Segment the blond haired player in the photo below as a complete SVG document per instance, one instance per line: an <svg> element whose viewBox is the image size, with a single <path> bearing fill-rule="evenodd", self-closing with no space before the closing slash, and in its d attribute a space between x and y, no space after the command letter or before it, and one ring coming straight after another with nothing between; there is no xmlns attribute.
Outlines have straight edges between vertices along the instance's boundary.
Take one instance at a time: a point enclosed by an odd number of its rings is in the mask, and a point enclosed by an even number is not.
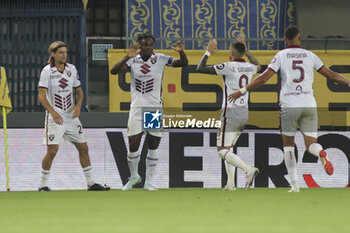
<svg viewBox="0 0 350 233"><path fill-rule="evenodd" d="M249 166L235 154L229 150L236 144L236 143L243 130L248 119L248 103L249 95L247 94L243 96L236 102L232 104L228 103L227 96L235 90L247 85L251 80L253 75L257 73L261 68L260 64L252 54L248 51L244 37L239 35L237 39L239 41L230 45L229 54L230 61L216 65L206 65L209 56L217 51L217 43L216 39L211 39L207 47L206 51L197 67L198 72L223 76L224 95L222 107L221 122L221 127L218 132L217 137L217 150L220 157L225 160L225 166L228 177L228 180L224 190L236 190L234 181L235 171L235 166L247 173L246 189L250 188L255 177L260 171L256 168ZM244 54L246 55L251 63L246 62L243 58Z"/></svg>
<svg viewBox="0 0 350 233"><path fill-rule="evenodd" d="M74 65L67 63L67 47L65 43L61 41L55 41L49 47L50 58L47 65L42 70L39 83L39 92L38 99L46 111L44 145L47 145L47 152L42 162L41 180L39 188L39 191L50 191L47 182L49 177L51 165L56 155L62 138L73 143L78 150L80 162L87 181L88 190L93 191L108 190L110 187L104 187L94 182L91 164L88 152L88 148L82 125L79 120L80 110L83 99L83 92L80 83L77 71ZM76 91L77 104L74 103L73 89L77 90Z"/></svg>
<svg viewBox="0 0 350 233"><path fill-rule="evenodd" d="M279 71L282 80L282 84L280 93L281 119L281 128L284 147L284 157L291 185L289 192L299 192L299 185L297 177L297 168L294 149L294 138L298 125L303 135L306 148L313 155L320 158L325 170L328 175L332 175L334 169L326 153L321 145L317 141L317 131L318 127L317 108L316 101L313 94L314 69L315 70L330 80L345 85L350 85L348 80L344 78L339 74L332 71L326 67L324 65L317 55L300 47L301 39L299 29L293 26L287 29L285 35L285 40L287 43L287 48L277 53L269 65L267 70L248 85L235 92L229 96L229 100L234 102L248 91L251 91L261 86L275 74Z"/></svg>

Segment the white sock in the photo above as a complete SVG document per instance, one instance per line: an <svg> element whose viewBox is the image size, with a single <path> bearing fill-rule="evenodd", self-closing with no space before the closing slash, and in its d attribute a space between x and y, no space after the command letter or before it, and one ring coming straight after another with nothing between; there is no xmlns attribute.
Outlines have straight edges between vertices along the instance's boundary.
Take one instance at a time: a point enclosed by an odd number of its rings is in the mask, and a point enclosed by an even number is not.
<svg viewBox="0 0 350 233"><path fill-rule="evenodd" d="M309 147L308 150L311 154L317 157L320 157L320 151L324 150L323 149L323 148L320 144L316 143L312 143Z"/></svg>
<svg viewBox="0 0 350 233"><path fill-rule="evenodd" d="M226 149L223 149L219 151L219 156L230 164L243 170L243 171L247 172L252 168L249 166L235 154L232 152Z"/></svg>
<svg viewBox="0 0 350 233"><path fill-rule="evenodd" d="M93 167L89 166L84 168L83 167L83 171L85 175L87 182L87 184L89 187L95 184L93 177L92 168Z"/></svg>
<svg viewBox="0 0 350 233"><path fill-rule="evenodd" d="M286 165L290 181L292 186L298 185L297 174L297 165L294 151L294 147L284 147L284 153L285 165Z"/></svg>
<svg viewBox="0 0 350 233"><path fill-rule="evenodd" d="M227 162L226 160L225 162L225 166L228 179L227 180L227 185L230 185L235 186L235 167Z"/></svg>
<svg viewBox="0 0 350 233"><path fill-rule="evenodd" d="M131 176L132 177L138 176L138 165L140 160L140 156L137 151L135 152L129 152L127 156L128 164Z"/></svg>
<svg viewBox="0 0 350 233"><path fill-rule="evenodd" d="M145 182L152 183L154 175L155 175L156 171L156 169L158 161L158 149L154 150L149 149L148 152L148 154L146 158L146 178Z"/></svg>
<svg viewBox="0 0 350 233"><path fill-rule="evenodd" d="M41 173L40 187L47 187L48 177L49 179L50 170L46 170L42 169L41 172Z"/></svg>

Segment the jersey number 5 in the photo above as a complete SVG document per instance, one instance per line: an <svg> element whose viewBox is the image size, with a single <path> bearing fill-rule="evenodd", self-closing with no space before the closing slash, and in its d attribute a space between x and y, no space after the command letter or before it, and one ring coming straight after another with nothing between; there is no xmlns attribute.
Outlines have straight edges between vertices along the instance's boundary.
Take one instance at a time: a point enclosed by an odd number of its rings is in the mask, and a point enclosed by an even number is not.
<svg viewBox="0 0 350 233"><path fill-rule="evenodd" d="M295 70L299 70L300 72L300 77L297 79L293 79L293 82L298 83L302 82L304 79L304 70L302 66L298 66L298 64L303 64L303 61L301 60L294 60L292 65L292 69Z"/></svg>

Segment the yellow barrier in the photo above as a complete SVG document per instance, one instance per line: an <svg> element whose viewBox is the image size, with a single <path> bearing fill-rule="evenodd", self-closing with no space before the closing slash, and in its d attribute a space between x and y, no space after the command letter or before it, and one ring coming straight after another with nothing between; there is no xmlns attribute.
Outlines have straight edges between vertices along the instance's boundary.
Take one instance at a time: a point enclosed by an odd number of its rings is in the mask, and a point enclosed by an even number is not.
<svg viewBox="0 0 350 233"><path fill-rule="evenodd" d="M188 82L185 84L180 75L184 75L181 68L166 67L164 71L163 86L163 99L165 108L183 109L184 103L215 103L217 100L217 94L214 87L222 86L222 77L219 76L195 73L191 73L195 68L204 52L201 50L187 50L186 53L189 59L189 65ZM314 92L318 104L319 112L319 124L323 126L341 126L350 125L350 112L342 111L328 111L335 104L349 103L350 95L348 91L343 91L336 85L328 86L326 78L315 71ZM279 127L279 112L276 108L278 101L277 74L266 83L271 84L266 92L262 92L258 90L250 94L250 103L254 110L250 112L248 124L254 125L263 128L275 128ZM126 108L122 108L130 101L130 92L126 90L126 84L130 82L130 73L126 73L126 83L118 84L118 75L110 75L110 112L127 112ZM312 51L319 56L326 66L338 69L344 70L349 73L342 73L343 76L350 80L350 51L321 51ZM279 51L251 51L256 57L262 65L268 65L274 56ZM109 70L117 62L125 56L127 50L115 50L108 50ZM228 51L219 51L208 59L208 64L218 64L228 61ZM193 84L211 84L206 91L184 91L184 83L187 88ZM220 109L216 111L201 111L199 115L204 115L212 117L219 117ZM267 106L269 103L276 107L274 111L266 111L257 110L259 106ZM177 58L179 57L178 53L171 50L157 50L156 52L167 54ZM201 85L198 89L203 88ZM194 114L198 114L197 110Z"/></svg>

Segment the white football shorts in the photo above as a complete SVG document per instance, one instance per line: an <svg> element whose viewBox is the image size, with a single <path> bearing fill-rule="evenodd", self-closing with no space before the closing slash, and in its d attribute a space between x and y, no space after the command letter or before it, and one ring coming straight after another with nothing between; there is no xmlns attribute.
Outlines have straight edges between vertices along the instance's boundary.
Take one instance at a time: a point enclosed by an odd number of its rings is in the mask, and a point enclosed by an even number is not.
<svg viewBox="0 0 350 233"><path fill-rule="evenodd" d="M127 135L130 136L136 135L142 132L147 132L151 135L157 137L162 137L162 131L160 130L152 130L144 129L143 124L142 108L140 107L136 108L135 106L135 108L131 108L129 112L128 126Z"/></svg>
<svg viewBox="0 0 350 233"><path fill-rule="evenodd" d="M228 118L222 117L221 120L221 126L218 130L217 137L217 146L220 147L226 147L235 145L243 130L245 126L248 119L247 117L243 118Z"/></svg>
<svg viewBox="0 0 350 233"><path fill-rule="evenodd" d="M43 142L44 145L58 145L60 142L62 138L72 143L84 143L87 141L83 129L82 125L79 119L80 118L75 118L71 121L66 123L65 121L62 125L60 125L54 122L54 120L46 118L45 123L45 134Z"/></svg>
<svg viewBox="0 0 350 233"><path fill-rule="evenodd" d="M281 125L281 130L283 135L290 136L294 137L299 125L300 131L307 136L317 138L318 122L317 107L304 107L292 108L282 107L280 115Z"/></svg>

